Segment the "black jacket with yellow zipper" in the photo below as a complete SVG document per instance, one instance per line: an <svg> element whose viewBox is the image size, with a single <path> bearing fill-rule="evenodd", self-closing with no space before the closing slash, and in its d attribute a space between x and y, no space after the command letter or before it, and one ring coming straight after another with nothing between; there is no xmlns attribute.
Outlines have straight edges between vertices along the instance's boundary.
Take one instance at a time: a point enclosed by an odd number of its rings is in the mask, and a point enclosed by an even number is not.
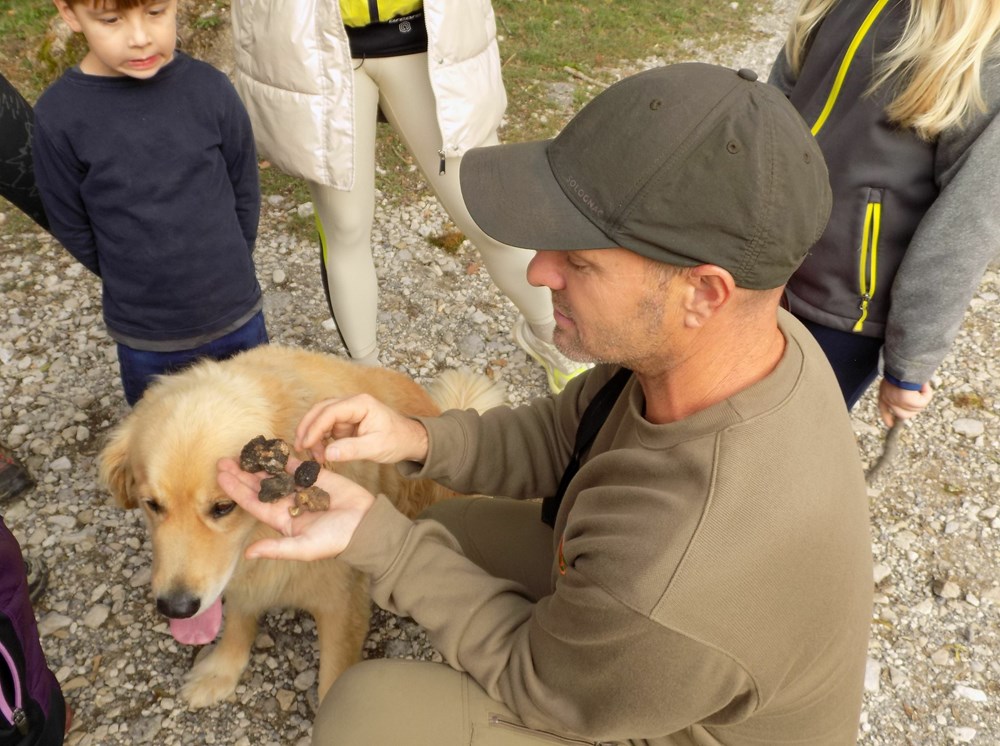
<svg viewBox="0 0 1000 746"><path fill-rule="evenodd" d="M1000 211L996 206L1000 150L1000 124L995 120L1000 102L1000 68L995 60L983 69L983 84L988 110L963 127L945 131L933 142L922 141L911 131L889 123L885 111L894 91L890 84L867 93L881 56L898 41L908 15L908 0L840 1L814 34L797 80L792 74L782 50L771 73L770 82L783 90L812 129L827 159L834 201L828 228L787 286L790 310L797 315L828 327L883 339L885 371L904 382L927 382L948 352L970 300L1000 244Z"/></svg>

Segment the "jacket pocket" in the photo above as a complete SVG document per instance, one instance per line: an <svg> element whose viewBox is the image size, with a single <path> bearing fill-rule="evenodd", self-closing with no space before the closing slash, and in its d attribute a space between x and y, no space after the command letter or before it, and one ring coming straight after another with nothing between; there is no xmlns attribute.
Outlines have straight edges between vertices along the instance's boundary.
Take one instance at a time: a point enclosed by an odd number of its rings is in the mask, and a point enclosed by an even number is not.
<svg viewBox="0 0 1000 746"><path fill-rule="evenodd" d="M548 731L544 731L530 728L521 723L510 720L499 714L489 713L489 727L514 732L530 740L529 742L536 742L540 744L561 744L573 746L616 746L617 742L596 742L572 737Z"/></svg>
<svg viewBox="0 0 1000 746"><path fill-rule="evenodd" d="M858 258L858 273L859 315L851 331L861 332L868 315L870 305L877 291L878 244L882 213L883 190L879 189L870 189L864 217L861 241Z"/></svg>

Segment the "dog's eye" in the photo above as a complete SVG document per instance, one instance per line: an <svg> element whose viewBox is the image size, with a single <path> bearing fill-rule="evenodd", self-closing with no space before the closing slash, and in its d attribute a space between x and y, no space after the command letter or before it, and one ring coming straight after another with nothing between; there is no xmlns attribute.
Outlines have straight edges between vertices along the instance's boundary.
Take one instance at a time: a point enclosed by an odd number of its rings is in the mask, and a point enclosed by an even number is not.
<svg viewBox="0 0 1000 746"><path fill-rule="evenodd" d="M211 514L213 518L220 518L225 516L232 512L236 508L236 503L232 501L226 501L222 502L218 502L212 505Z"/></svg>
<svg viewBox="0 0 1000 746"><path fill-rule="evenodd" d="M162 506L154 499L151 498L144 501L147 508L151 513L156 514L160 514L163 510Z"/></svg>

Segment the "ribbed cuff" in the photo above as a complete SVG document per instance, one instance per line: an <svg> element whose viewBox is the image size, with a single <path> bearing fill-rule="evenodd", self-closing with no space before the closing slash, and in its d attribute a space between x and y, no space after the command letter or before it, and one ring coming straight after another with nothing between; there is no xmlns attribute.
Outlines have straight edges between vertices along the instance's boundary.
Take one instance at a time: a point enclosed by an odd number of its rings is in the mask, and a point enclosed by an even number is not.
<svg viewBox="0 0 1000 746"><path fill-rule="evenodd" d="M899 379L885 371L884 378L891 384L902 389L912 391L921 391L923 384L910 382Z"/></svg>

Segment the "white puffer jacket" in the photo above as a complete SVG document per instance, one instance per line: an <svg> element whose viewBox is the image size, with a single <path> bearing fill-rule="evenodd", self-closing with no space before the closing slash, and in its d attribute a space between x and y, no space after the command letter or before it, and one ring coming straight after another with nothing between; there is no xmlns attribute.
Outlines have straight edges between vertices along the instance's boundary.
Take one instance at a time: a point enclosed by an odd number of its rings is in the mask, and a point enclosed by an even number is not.
<svg viewBox="0 0 1000 746"><path fill-rule="evenodd" d="M348 191L354 183L354 157L353 75L348 41L337 0L233 0L232 23L236 54L235 84L249 112L260 153L285 172L328 186ZM489 0L424 0L424 11L428 37L428 61L444 155L451 158L485 142L499 125L507 102L501 74L494 13Z"/></svg>

